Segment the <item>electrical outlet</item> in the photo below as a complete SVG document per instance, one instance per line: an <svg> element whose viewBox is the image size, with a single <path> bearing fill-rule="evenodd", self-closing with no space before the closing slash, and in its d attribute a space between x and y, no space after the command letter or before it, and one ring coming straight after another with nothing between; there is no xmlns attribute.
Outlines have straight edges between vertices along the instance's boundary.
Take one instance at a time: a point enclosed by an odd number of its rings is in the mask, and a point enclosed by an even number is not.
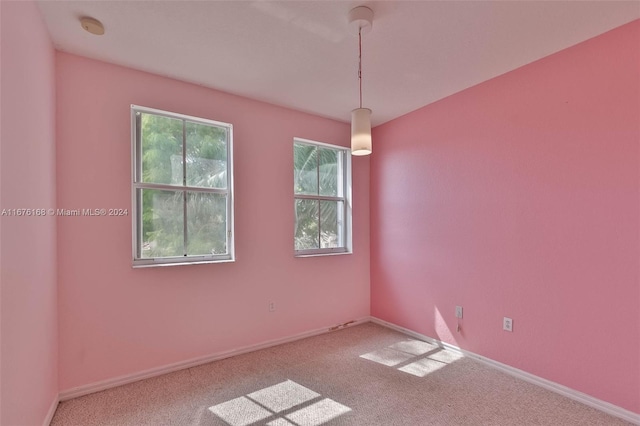
<svg viewBox="0 0 640 426"><path fill-rule="evenodd" d="M456 306L455 314L457 318L463 318L463 308L460 306Z"/></svg>
<svg viewBox="0 0 640 426"><path fill-rule="evenodd" d="M513 331L513 321L511 318L505 317L503 319L503 330L511 332Z"/></svg>
<svg viewBox="0 0 640 426"><path fill-rule="evenodd" d="M273 312L277 309L276 308L275 302L269 302L268 307L269 312Z"/></svg>

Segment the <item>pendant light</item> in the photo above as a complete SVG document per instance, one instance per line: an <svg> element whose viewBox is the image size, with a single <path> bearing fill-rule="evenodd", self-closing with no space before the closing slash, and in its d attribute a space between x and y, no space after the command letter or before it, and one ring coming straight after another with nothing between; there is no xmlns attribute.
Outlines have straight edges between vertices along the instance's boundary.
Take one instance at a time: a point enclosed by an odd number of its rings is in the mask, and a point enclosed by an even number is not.
<svg viewBox="0 0 640 426"><path fill-rule="evenodd" d="M359 108L352 110L351 117L351 149L352 155L361 156L371 154L372 150L371 125L371 110L367 108L362 108L362 34L371 30L373 19L373 11L365 6L361 6L353 9L349 12L349 23L356 28L358 33L358 45L359 49L358 62L359 102Z"/></svg>

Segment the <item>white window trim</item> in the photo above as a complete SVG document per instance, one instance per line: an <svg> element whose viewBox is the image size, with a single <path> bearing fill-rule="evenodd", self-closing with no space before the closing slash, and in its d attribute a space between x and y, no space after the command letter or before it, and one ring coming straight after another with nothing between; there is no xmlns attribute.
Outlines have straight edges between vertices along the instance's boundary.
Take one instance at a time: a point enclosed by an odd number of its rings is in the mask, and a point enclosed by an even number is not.
<svg viewBox="0 0 640 426"><path fill-rule="evenodd" d="M311 257L333 255L337 255L352 254L352 161L350 149L345 147L302 138L294 137L294 146L297 143L323 147L344 152L344 163L343 167L344 179L344 219L345 223L344 240L344 247L296 250L295 247L295 222L293 231L294 235L294 257ZM294 217L295 215L295 199L336 199L342 197L330 197L318 196L296 195L294 190L293 199Z"/></svg>
<svg viewBox="0 0 640 426"><path fill-rule="evenodd" d="M135 268L203 264L231 262L235 261L234 205L233 164L233 128L232 124L176 113L131 104L131 156L132 228L132 266ZM206 255L151 258L138 258L138 246L141 239L142 228L138 214L138 208L137 189L150 187L140 181L141 164L142 160L138 152L136 112L151 114L203 124L227 128L227 182L228 188L225 192L227 196L227 253L223 255ZM179 186L171 185L151 185L157 188L165 187L175 190ZM201 192L219 193L214 189Z"/></svg>

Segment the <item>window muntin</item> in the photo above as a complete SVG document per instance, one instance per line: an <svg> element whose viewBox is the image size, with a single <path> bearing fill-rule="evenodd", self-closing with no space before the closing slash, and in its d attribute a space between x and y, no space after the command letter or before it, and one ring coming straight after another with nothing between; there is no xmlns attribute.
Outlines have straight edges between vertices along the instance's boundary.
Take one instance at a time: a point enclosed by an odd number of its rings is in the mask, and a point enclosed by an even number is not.
<svg viewBox="0 0 640 426"><path fill-rule="evenodd" d="M233 238L232 125L224 123L132 105L131 110L132 119L133 217L133 266L143 266L230 261L234 259Z"/></svg>
<svg viewBox="0 0 640 426"><path fill-rule="evenodd" d="M351 253L351 243L350 162L351 158L348 149L303 139L294 139L294 251L297 256L322 254L343 253Z"/></svg>

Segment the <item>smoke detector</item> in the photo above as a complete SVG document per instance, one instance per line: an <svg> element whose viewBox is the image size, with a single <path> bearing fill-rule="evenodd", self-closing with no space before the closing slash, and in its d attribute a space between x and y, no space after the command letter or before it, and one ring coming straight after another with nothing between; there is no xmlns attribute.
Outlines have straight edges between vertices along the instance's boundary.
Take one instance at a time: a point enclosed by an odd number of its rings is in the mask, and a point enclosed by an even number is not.
<svg viewBox="0 0 640 426"><path fill-rule="evenodd" d="M89 17L82 17L80 21L82 28L88 32L95 35L103 35L105 31L103 24L99 21L93 18Z"/></svg>

